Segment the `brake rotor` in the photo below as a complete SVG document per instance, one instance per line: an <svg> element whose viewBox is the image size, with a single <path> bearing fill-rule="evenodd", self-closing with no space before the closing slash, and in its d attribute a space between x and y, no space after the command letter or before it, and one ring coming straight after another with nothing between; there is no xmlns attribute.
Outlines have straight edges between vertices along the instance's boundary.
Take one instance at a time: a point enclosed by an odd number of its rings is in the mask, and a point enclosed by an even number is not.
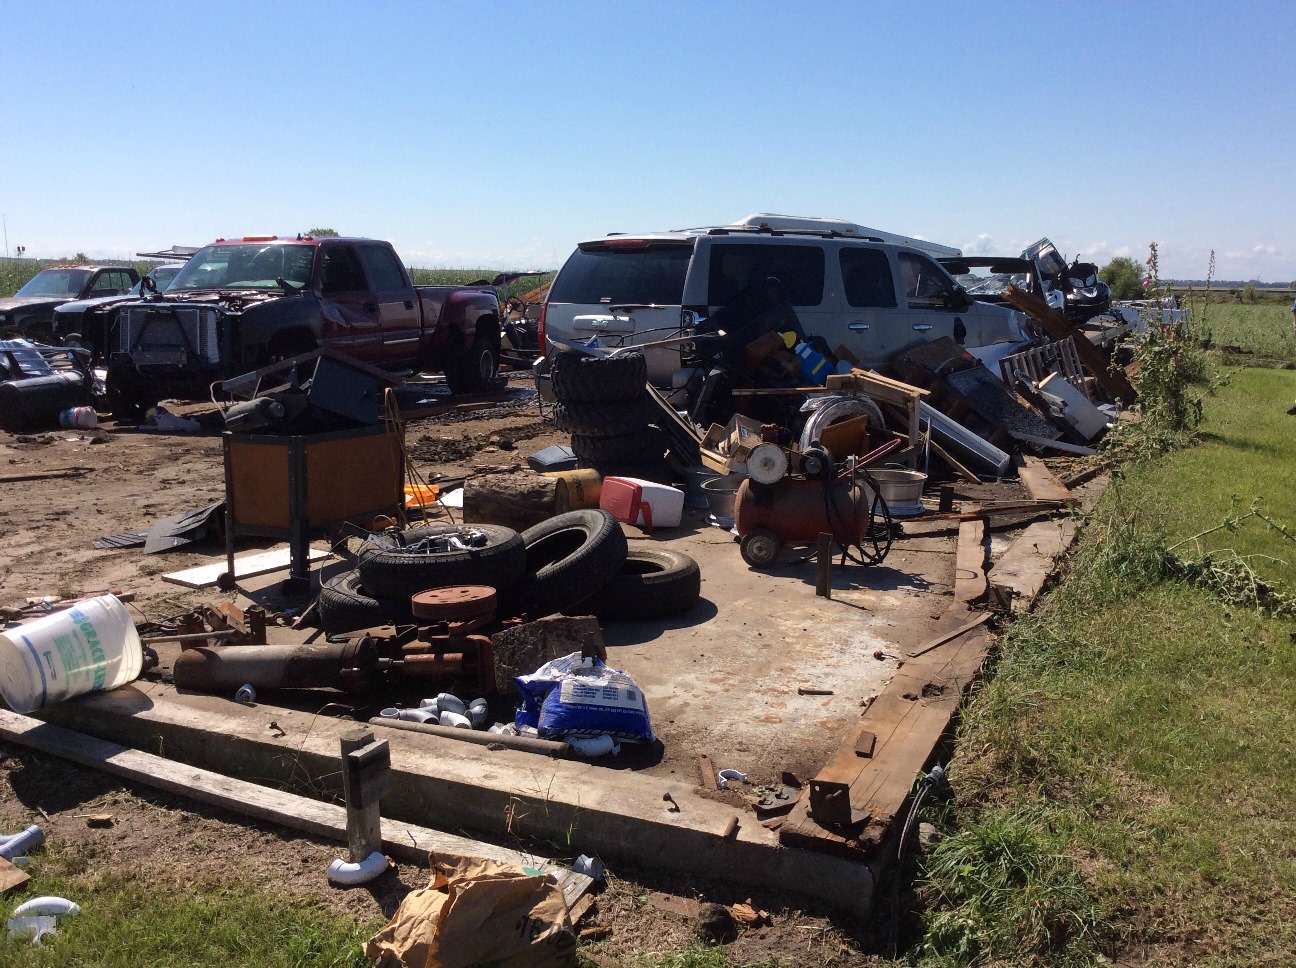
<svg viewBox="0 0 1296 968"><path fill-rule="evenodd" d="M434 621L445 621L469 619L488 616L495 612L497 604L496 588L483 585L461 585L426 590L413 595L411 599L411 611L416 618Z"/></svg>

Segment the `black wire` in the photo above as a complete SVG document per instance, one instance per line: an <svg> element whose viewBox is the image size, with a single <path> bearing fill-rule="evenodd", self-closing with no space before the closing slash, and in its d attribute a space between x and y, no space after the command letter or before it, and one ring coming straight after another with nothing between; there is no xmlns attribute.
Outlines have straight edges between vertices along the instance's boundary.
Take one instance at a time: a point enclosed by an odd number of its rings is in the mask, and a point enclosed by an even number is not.
<svg viewBox="0 0 1296 968"><path fill-rule="evenodd" d="M865 549L860 536L865 532L860 526L859 501L851 500L853 521L848 524L837 502L835 491L836 480L830 475L826 481L824 489L825 513L830 529L834 535L834 540L841 549L843 560L864 566L878 565L885 559L892 545L892 520L888 505L881 495L878 483L865 469L858 469L875 496L868 507L867 528L868 540L872 550ZM879 544L878 513L880 509L886 545ZM852 548L858 549L858 555L852 552Z"/></svg>

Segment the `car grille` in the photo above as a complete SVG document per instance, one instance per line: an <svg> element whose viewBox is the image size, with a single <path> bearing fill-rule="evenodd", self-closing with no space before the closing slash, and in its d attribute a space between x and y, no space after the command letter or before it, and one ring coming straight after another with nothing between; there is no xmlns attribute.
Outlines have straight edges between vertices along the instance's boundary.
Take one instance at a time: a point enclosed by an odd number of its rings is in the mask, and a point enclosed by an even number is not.
<svg viewBox="0 0 1296 968"><path fill-rule="evenodd" d="M128 353L136 364L159 363L185 364L193 355L209 363L220 362L217 310L208 307L175 306L166 308L134 307L123 309L119 316L118 352Z"/></svg>

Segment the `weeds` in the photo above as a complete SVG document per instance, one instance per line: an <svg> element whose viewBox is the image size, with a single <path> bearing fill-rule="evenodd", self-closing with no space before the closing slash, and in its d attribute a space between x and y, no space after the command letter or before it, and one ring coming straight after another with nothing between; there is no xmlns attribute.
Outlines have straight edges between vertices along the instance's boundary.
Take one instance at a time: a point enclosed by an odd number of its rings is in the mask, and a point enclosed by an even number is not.
<svg viewBox="0 0 1296 968"><path fill-rule="evenodd" d="M1074 862L1065 854L1069 828L1059 813L1036 806L1020 806L989 812L940 842L932 852L922 890L930 895L937 909L926 917L927 936L921 948L924 957L940 964L965 965L1003 959L1014 964L1046 964L1091 963L1097 953L1099 913Z"/></svg>

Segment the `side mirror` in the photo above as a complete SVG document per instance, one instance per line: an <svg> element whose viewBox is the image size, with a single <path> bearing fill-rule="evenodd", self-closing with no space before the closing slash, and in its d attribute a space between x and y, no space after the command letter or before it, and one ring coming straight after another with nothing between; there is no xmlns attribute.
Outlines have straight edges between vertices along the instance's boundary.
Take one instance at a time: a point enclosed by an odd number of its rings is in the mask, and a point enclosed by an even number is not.
<svg viewBox="0 0 1296 968"><path fill-rule="evenodd" d="M142 289L150 293L157 293L157 286L155 281L151 276L146 275L141 278L141 283Z"/></svg>

